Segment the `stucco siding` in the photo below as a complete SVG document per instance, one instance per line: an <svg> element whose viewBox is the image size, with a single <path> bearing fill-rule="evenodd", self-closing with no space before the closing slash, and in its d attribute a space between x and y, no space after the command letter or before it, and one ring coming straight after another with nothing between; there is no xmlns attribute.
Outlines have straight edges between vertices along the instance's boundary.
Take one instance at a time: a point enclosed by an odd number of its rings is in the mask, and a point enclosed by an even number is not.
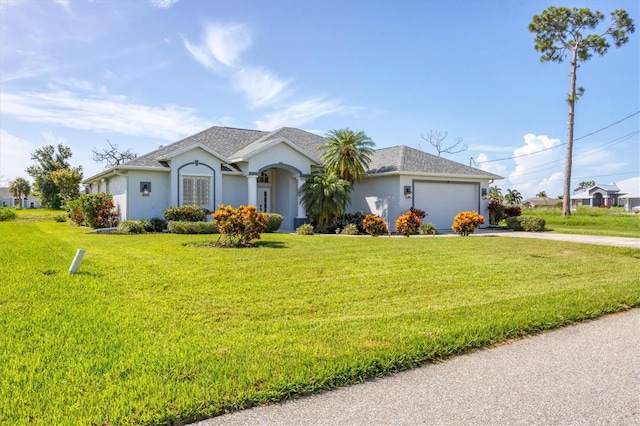
<svg viewBox="0 0 640 426"><path fill-rule="evenodd" d="M222 188L221 203L225 205L230 205L237 208L238 206L247 204L248 190L248 183L246 177L239 175L234 175L224 174L222 177Z"/></svg>
<svg viewBox="0 0 640 426"><path fill-rule="evenodd" d="M128 220L128 214L127 191L128 179L128 175L121 175L117 176L113 176L97 185L97 188L93 187L91 189L98 189L93 193L104 192L111 193L115 205L119 215L119 220Z"/></svg>
<svg viewBox="0 0 640 426"><path fill-rule="evenodd" d="M410 208L410 199L407 203L404 199L400 199L401 189L400 180L400 176L377 176L375 177L367 177L363 180L354 184L354 188L351 194L351 205L348 209L349 213L363 212L376 214L382 217L387 221L390 231L394 231L394 226L395 219L400 215L400 209L407 205L406 209Z"/></svg>
<svg viewBox="0 0 640 426"><path fill-rule="evenodd" d="M168 172L153 172L131 171L128 176L128 185L129 189L127 219L132 220L139 219L164 218L164 212L170 205L170 185L169 181L170 175ZM148 195L143 195L141 188L144 183L149 184L150 190Z"/></svg>
<svg viewBox="0 0 640 426"><path fill-rule="evenodd" d="M170 201L171 205L184 205L183 190L183 176L205 176L210 178L210 189L208 210L215 210L218 204L222 202L222 189L221 160L199 147L193 149L172 157L170 163L171 167L170 188Z"/></svg>
<svg viewBox="0 0 640 426"><path fill-rule="evenodd" d="M251 157L249 161L250 171L255 172L268 167L280 165L282 164L290 166L300 171L301 173L306 174L310 173L311 169L310 161L308 158L284 143L281 143L274 146Z"/></svg>

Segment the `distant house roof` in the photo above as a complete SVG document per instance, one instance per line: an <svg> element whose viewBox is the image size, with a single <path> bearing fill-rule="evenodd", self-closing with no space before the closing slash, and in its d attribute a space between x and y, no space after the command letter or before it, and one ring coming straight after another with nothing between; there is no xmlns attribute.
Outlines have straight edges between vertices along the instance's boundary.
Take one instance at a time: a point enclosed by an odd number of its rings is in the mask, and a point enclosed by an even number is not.
<svg viewBox="0 0 640 426"><path fill-rule="evenodd" d="M522 204L525 205L529 204L533 206L537 206L544 205L552 206L562 200L555 198L536 197L532 197L523 201Z"/></svg>
<svg viewBox="0 0 640 426"><path fill-rule="evenodd" d="M427 153L417 149L402 145L388 148L382 148L374 151L369 166L368 174L372 175L384 173L402 172L453 175L460 175L481 177L485 177L491 179L503 179L500 176L450 160Z"/></svg>

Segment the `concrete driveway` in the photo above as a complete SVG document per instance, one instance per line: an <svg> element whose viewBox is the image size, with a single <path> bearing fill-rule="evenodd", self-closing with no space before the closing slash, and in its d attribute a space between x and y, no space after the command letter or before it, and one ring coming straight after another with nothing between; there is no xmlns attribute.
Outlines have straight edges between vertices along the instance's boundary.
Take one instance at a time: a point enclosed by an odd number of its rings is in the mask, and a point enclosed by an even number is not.
<svg viewBox="0 0 640 426"><path fill-rule="evenodd" d="M202 426L226 425L509 425L640 425L640 308L545 333L508 344L452 358L447 361L349 387L275 405L256 408L218 417L198 423Z"/></svg>

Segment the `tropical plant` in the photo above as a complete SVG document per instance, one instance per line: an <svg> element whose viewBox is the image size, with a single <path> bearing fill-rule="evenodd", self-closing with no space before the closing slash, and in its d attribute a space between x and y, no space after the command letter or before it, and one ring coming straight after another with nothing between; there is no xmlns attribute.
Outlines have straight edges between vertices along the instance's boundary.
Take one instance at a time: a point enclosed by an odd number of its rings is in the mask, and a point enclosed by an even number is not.
<svg viewBox="0 0 640 426"><path fill-rule="evenodd" d="M326 136L326 143L320 146L325 166L329 171L333 172L342 179L347 181L352 185L363 178L368 168L375 143L362 131L354 131L345 127L345 129L331 130Z"/></svg>
<svg viewBox="0 0 640 426"><path fill-rule="evenodd" d="M219 232L216 222L204 222L200 221L196 222L188 221L169 221L167 227L168 233L181 234L215 234Z"/></svg>
<svg viewBox="0 0 640 426"><path fill-rule="evenodd" d="M359 233L358 227L354 224L353 223L349 223L342 229L341 234L348 235L358 235Z"/></svg>
<svg viewBox="0 0 640 426"><path fill-rule="evenodd" d="M541 62L551 62L562 63L570 54L570 88L567 100L569 106L568 119L568 130L563 191L563 216L571 216L570 189L572 162L572 153L574 138L574 127L575 105L579 97L583 95L585 89L581 87L576 88L576 74L581 62L589 60L595 52L602 57L610 46L607 40L609 36L617 48L628 42L628 34L633 33L635 29L633 22L625 10L616 10L611 13L611 23L605 31L598 34L585 34L586 31L595 29L604 18L604 14L598 11L593 12L587 8L573 8L550 6L539 15L535 15L528 27L529 31L536 34L535 40L535 50L542 53Z"/></svg>
<svg viewBox="0 0 640 426"><path fill-rule="evenodd" d="M536 197L545 198L546 200L547 196L546 191L541 191L536 194Z"/></svg>
<svg viewBox="0 0 640 426"><path fill-rule="evenodd" d="M514 206L518 204L522 201L522 196L520 192L514 189L509 189L508 188L507 193L504 197L504 199L507 203L509 205Z"/></svg>
<svg viewBox="0 0 640 426"><path fill-rule="evenodd" d="M277 213L266 213L267 215L267 226L265 230L266 233L271 233L275 232L279 229L281 225L283 220L283 216Z"/></svg>
<svg viewBox="0 0 640 426"><path fill-rule="evenodd" d="M1 208L0 209L0 222L5 221L15 220L17 218L17 214L11 209L7 207L3 207Z"/></svg>
<svg viewBox="0 0 640 426"><path fill-rule="evenodd" d="M520 216L516 217L510 217L506 219L507 227L511 229L516 231L539 232L543 232L545 228L546 222L544 218L532 216Z"/></svg>
<svg viewBox="0 0 640 426"><path fill-rule="evenodd" d="M417 209L411 208L406 212L398 217L395 223L395 227L396 231L408 237L418 233L421 225L421 213L425 215L424 211Z"/></svg>
<svg viewBox="0 0 640 426"><path fill-rule="evenodd" d="M267 217L266 213L258 212L255 206L240 206L236 209L230 206L219 205L217 210L213 213L213 217L218 226L220 237L216 245L226 247L249 247L253 245L252 241L260 238L260 234L267 228Z"/></svg>
<svg viewBox="0 0 640 426"><path fill-rule="evenodd" d="M327 170L313 172L300 189L301 200L309 217L322 227L332 222L344 213L351 200L349 192L352 187L349 182L341 178L334 172Z"/></svg>
<svg viewBox="0 0 640 426"><path fill-rule="evenodd" d="M314 233L314 229L312 225L308 223L305 223L296 228L296 234L301 235L313 235Z"/></svg>
<svg viewBox="0 0 640 426"><path fill-rule="evenodd" d="M501 203L504 199L503 194L502 196L501 189L496 185L489 187L489 199L491 200L495 200Z"/></svg>
<svg viewBox="0 0 640 426"><path fill-rule="evenodd" d="M504 208L504 216L508 218L509 217L521 216L522 210L520 206L508 206Z"/></svg>
<svg viewBox="0 0 640 426"><path fill-rule="evenodd" d="M143 234L147 232L145 228L146 228L146 220L142 219L137 220L126 220L119 223L117 231L122 234Z"/></svg>
<svg viewBox="0 0 640 426"><path fill-rule="evenodd" d="M388 234L388 229L385 219L377 215L373 214L367 214L363 221L363 225L364 231L368 234L372 236L377 236L381 235Z"/></svg>
<svg viewBox="0 0 640 426"><path fill-rule="evenodd" d="M590 180L592 181L581 181L578 185L573 191L576 193L583 191L585 191L596 185L594 180Z"/></svg>
<svg viewBox="0 0 640 426"><path fill-rule="evenodd" d="M501 201L492 198L489 202L488 208L489 214L489 221L490 225L498 225L501 220L503 219L504 215L505 206L503 205Z"/></svg>
<svg viewBox="0 0 640 426"><path fill-rule="evenodd" d="M476 212L474 211L465 211L457 214L454 219L452 226L452 230L458 233L462 236L467 236L475 231L480 225L484 224L484 217Z"/></svg>
<svg viewBox="0 0 640 426"><path fill-rule="evenodd" d="M22 209L22 201L23 197L27 197L31 192L31 186L29 182L25 179L20 177L12 181L9 185L8 190L13 196L13 197L18 199L19 203L18 207Z"/></svg>
<svg viewBox="0 0 640 426"><path fill-rule="evenodd" d="M112 227L118 226L118 213L113 202L112 194L102 192L93 194L84 194L77 198L68 202L67 207L67 211L69 216L74 223L80 226L85 225L94 229Z"/></svg>
<svg viewBox="0 0 640 426"><path fill-rule="evenodd" d="M51 172L50 177L59 190L59 196L62 203L65 204L74 199L79 197L80 193L79 188L83 175L81 166L76 168L60 169Z"/></svg>
<svg viewBox="0 0 640 426"><path fill-rule="evenodd" d="M419 233L422 235L436 235L439 233L436 227L433 223L425 223L420 226Z"/></svg>

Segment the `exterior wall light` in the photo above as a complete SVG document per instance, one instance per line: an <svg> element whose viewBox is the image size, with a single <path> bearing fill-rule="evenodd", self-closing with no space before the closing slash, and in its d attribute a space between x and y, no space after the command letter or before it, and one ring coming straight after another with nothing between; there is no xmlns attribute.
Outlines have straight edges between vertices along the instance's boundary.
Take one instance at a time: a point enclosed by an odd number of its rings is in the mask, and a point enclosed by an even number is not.
<svg viewBox="0 0 640 426"><path fill-rule="evenodd" d="M412 198L412 193L411 186L404 186L404 197L408 199Z"/></svg>
<svg viewBox="0 0 640 426"><path fill-rule="evenodd" d="M151 183L149 182L141 182L140 185L140 192L141 192L143 196L147 196L150 194L151 190Z"/></svg>

